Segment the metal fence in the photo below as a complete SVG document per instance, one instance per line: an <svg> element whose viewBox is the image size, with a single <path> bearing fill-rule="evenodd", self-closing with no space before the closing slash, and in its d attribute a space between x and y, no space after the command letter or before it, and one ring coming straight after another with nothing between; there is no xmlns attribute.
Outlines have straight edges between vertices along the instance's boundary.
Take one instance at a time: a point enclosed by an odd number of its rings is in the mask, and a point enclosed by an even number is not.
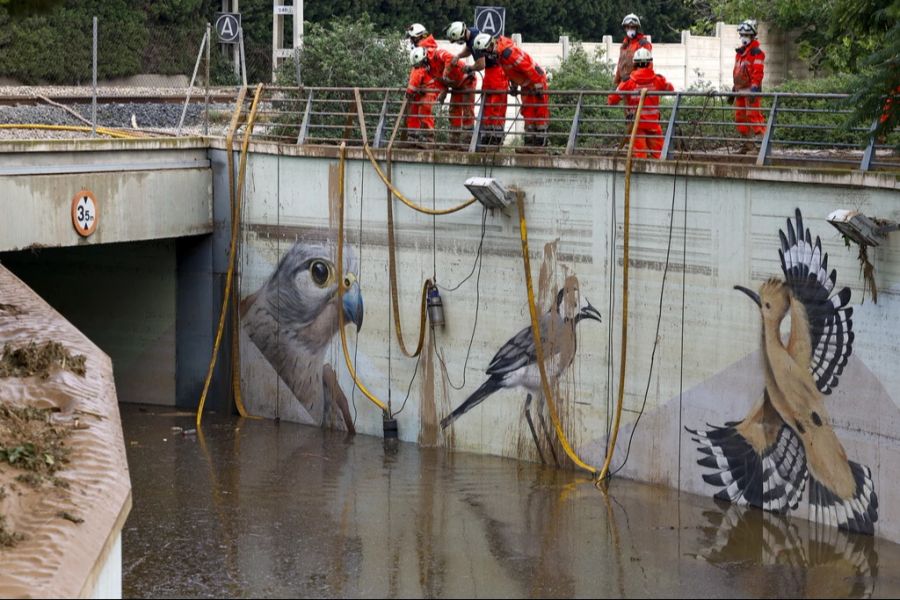
<svg viewBox="0 0 900 600"><path fill-rule="evenodd" d="M410 113L417 113L422 101L406 98L405 90L389 88L293 88L270 86L265 89L253 138L287 144L328 144L369 145L375 148L416 148L472 152L489 151L534 153L556 155L624 155L632 122L633 108L608 103L609 91L549 91L549 115L545 132L535 135L522 115L522 96L508 96L507 114L501 136L485 128L485 92L472 95L471 126L452 127L451 114L456 106L450 97L432 106L434 129L411 128ZM754 163L758 165L820 163L857 167L863 171L874 169L900 169L894 150L900 145L900 131L876 140L871 128L847 126L851 111L845 94L821 94L771 93L753 95L761 100L761 133L746 138L739 133L735 124L737 94L712 92L648 93L658 99L658 132L650 131L644 118L638 133L639 141L657 149L646 152L648 157L658 154L661 160L689 159Z"/></svg>

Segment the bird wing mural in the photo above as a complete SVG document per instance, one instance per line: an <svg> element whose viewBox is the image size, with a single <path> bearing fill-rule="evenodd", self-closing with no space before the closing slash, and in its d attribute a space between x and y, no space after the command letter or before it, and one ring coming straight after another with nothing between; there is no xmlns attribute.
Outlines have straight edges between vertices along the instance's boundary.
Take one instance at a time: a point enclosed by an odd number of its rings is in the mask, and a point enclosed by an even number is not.
<svg viewBox="0 0 900 600"><path fill-rule="evenodd" d="M853 309L848 306L851 295L850 289L845 287L832 296L836 281L836 270L827 271L828 255L822 251L820 239L817 235L813 244L809 228L804 229L801 212L796 209L796 232L791 221L787 219L787 233L779 231L781 246L779 254L785 279L793 294L804 306L808 320L810 343L809 367L812 372L819 390L824 394L831 394L851 354L854 338L852 317Z"/></svg>
<svg viewBox="0 0 900 600"><path fill-rule="evenodd" d="M853 339L849 288L844 288L832 296L837 272L827 270L827 254L823 254L818 236L813 244L809 229L804 229L800 210L796 210L797 229L787 220L787 233L780 231L783 280L771 279L761 286L759 293L735 285L755 302L762 313L766 387L763 396L743 420L702 431L687 428L703 457L697 463L716 472L702 475L705 482L719 488L716 498L781 514L797 509L806 487L811 520L855 532L873 534L878 504L870 469L850 460L833 429L823 397L834 389L851 353ZM790 313L790 335L786 346L781 339L780 325Z"/></svg>

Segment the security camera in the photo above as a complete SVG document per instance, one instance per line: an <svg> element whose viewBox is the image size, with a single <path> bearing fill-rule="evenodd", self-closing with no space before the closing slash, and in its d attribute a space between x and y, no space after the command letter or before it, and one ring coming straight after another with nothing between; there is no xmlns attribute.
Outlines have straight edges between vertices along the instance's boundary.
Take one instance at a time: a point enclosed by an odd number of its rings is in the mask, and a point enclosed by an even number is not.
<svg viewBox="0 0 900 600"><path fill-rule="evenodd" d="M880 219L872 219L857 211L839 209L828 215L827 220L844 235L860 245L877 246L885 239L888 233L900 229L900 225L894 222Z"/></svg>

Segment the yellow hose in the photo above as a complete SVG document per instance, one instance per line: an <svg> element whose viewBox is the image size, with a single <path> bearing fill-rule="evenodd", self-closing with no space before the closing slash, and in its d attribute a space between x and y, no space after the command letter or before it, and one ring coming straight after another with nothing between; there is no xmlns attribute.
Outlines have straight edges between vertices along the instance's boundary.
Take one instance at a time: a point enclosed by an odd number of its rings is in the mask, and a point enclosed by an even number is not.
<svg viewBox="0 0 900 600"><path fill-rule="evenodd" d="M343 243L344 239L345 171L346 144L341 142L339 158L339 217L337 247L337 264L338 298L342 298L346 290L343 272ZM356 385L367 398L382 410L386 417L390 417L388 407L370 392L359 379L352 363L347 343L343 310L338 309L339 328L343 353L348 371Z"/></svg>
<svg viewBox="0 0 900 600"><path fill-rule="evenodd" d="M213 375L224 331L234 274L238 226L233 221L232 226L229 254L229 261L218 327L207 375L201 395L196 417L196 426L201 426L203 410ZM250 139L263 87L260 83L256 90L247 121L241 151L238 180L235 190L235 205L232 209L232 220L235 214L240 214L241 193L246 169L247 153ZM227 149L228 154L232 153L231 143L242 103L245 88L243 88L239 97L238 109L232 121L232 129L229 134ZM233 335L239 335L239 331L234 331ZM229 178L233 177L230 172Z"/></svg>
<svg viewBox="0 0 900 600"><path fill-rule="evenodd" d="M83 126L61 125L35 124L0 124L0 129L27 129L44 130L65 131L90 132L94 131L91 127ZM110 128L96 127L96 133L119 139L133 139L139 137Z"/></svg>
<svg viewBox="0 0 900 600"><path fill-rule="evenodd" d="M421 353L424 343L427 309L427 293L432 283L428 279L423 283L420 306L419 333L415 351L411 353L406 347L402 331L399 309L398 287L396 273L396 257L393 210L393 200L390 188L388 188L387 201L389 272L393 317L395 328L395 333L402 353L409 358L415 358ZM388 172L387 177L390 181L391 175L390 149L388 150Z"/></svg>
<svg viewBox="0 0 900 600"><path fill-rule="evenodd" d="M580 459L570 444L560 422L546 372L544 361L543 349L532 281L527 235L527 224L525 215L524 192L516 192L519 217L519 225L528 302L537 363L541 377L542 387L552 422L562 446L569 458L579 467L593 474L597 473L596 468L589 465Z"/></svg>
<svg viewBox="0 0 900 600"><path fill-rule="evenodd" d="M623 269L623 286L620 360L619 381L616 412L606 457L598 478L598 484L606 479L609 473L609 469L613 456L619 430L624 399L627 351L628 299L629 283L628 276L629 272L630 226L630 190L633 148L640 122L640 116L646 94L646 88L641 91L630 137L625 166L624 210Z"/></svg>
<svg viewBox="0 0 900 600"><path fill-rule="evenodd" d="M376 172L384 183L396 197L409 207L418 212L429 215L444 215L457 212L476 202L474 197L454 207L443 209L430 209L417 204L410 200L399 191L392 183L382 170L374 156L370 147L365 144L364 149L370 161Z"/></svg>

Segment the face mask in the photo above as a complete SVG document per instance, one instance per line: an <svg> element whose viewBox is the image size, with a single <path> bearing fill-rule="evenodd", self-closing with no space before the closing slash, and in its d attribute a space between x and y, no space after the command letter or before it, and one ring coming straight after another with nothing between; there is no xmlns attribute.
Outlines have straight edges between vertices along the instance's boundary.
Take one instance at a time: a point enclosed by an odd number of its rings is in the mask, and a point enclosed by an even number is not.
<svg viewBox="0 0 900 600"><path fill-rule="evenodd" d="M747 36L741 36L741 44L742 46L746 46L751 43L752 39L751 37Z"/></svg>
<svg viewBox="0 0 900 600"><path fill-rule="evenodd" d="M637 31L634 29L627 29L626 31L626 35L630 38L634 38L636 35Z"/></svg>

